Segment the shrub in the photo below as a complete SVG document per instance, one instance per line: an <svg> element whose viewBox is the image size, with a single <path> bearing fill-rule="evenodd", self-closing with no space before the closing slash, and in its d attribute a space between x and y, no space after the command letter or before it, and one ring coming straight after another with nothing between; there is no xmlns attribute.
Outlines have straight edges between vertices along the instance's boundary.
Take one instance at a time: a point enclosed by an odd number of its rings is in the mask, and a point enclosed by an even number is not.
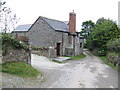
<svg viewBox="0 0 120 90"><path fill-rule="evenodd" d="M5 56L7 54L7 50L6 47L12 47L14 49L22 49L29 50L29 46L24 43L21 43L17 40L13 38L12 38L11 34L2 34L2 37L1 35L0 39L2 43L3 56Z"/></svg>
<svg viewBox="0 0 120 90"><path fill-rule="evenodd" d="M120 52L120 38L118 38L116 39L110 40L107 44L107 48L111 51Z"/></svg>
<svg viewBox="0 0 120 90"><path fill-rule="evenodd" d="M105 56L106 55L106 51L104 50L100 50L100 52L99 50L97 54L100 56Z"/></svg>

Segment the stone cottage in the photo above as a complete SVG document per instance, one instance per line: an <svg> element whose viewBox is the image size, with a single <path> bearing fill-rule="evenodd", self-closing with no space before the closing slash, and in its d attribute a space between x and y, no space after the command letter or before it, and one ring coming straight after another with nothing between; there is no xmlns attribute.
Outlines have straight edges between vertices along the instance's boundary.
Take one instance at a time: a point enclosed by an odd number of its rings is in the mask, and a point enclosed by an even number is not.
<svg viewBox="0 0 120 90"><path fill-rule="evenodd" d="M49 52L55 54L53 55L54 57L59 56L69 56L78 55L83 53L83 39L79 37L78 33L76 31L76 14L74 12L70 12L72 13L69 13L69 21L68 23L61 21L56 20L47 18L45 17L39 16L37 20L31 25L21 25L16 28L13 32L14 37L22 41L23 40L28 40L31 46L38 47L45 47L52 48L52 50L53 51Z"/></svg>

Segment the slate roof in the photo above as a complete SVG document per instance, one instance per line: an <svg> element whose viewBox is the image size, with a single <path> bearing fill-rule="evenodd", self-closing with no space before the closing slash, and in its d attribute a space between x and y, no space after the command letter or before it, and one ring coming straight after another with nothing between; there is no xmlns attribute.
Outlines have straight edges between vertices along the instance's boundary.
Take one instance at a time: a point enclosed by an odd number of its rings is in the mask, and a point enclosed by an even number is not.
<svg viewBox="0 0 120 90"><path fill-rule="evenodd" d="M69 25L65 22L60 21L52 19L51 19L44 17L40 16L36 21L41 17L47 24L51 26L54 30L59 31L69 32ZM30 27L31 28L34 24L26 24L24 25L20 25L14 30L15 32L18 31L24 31L22 32L27 31L28 31ZM35 21L35 23L36 23L36 22Z"/></svg>
<svg viewBox="0 0 120 90"><path fill-rule="evenodd" d="M54 30L59 31L69 32L69 25L64 22L52 19L46 18L47 17L42 17L42 19L48 23Z"/></svg>
<svg viewBox="0 0 120 90"><path fill-rule="evenodd" d="M33 24L27 24L23 25L19 25L18 27L16 27L14 31L24 31L22 32L27 31L29 30L29 29L32 25Z"/></svg>

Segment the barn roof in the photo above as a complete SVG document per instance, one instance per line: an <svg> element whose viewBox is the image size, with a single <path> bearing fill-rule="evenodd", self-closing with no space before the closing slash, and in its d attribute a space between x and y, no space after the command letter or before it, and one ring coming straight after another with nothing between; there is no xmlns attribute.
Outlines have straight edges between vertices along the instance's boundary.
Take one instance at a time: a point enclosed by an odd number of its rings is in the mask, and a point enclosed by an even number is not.
<svg viewBox="0 0 120 90"><path fill-rule="evenodd" d="M62 31L69 32L69 25L64 22L57 20L51 19L44 17L41 18L48 23L54 30L58 31Z"/></svg>
<svg viewBox="0 0 120 90"><path fill-rule="evenodd" d="M33 25L31 24L26 24L24 25L20 25L17 27L16 27L14 31L23 31L24 32L29 30L29 28Z"/></svg>
<svg viewBox="0 0 120 90"><path fill-rule="evenodd" d="M36 21L40 18L41 18L49 25L56 31L70 32L69 31L69 27L68 23L62 21L51 19L44 17L40 16ZM20 25L16 28L15 28L14 32L24 32L29 30L34 24L27 24L23 25ZM36 23L36 22L35 21L35 23Z"/></svg>

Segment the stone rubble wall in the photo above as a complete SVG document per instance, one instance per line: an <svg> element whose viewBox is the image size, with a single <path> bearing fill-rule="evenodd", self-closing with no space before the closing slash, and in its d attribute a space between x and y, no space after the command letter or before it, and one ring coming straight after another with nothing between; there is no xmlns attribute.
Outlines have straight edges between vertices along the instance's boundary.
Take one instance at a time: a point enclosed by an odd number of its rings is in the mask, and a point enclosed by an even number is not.
<svg viewBox="0 0 120 90"><path fill-rule="evenodd" d="M15 61L16 62L20 61L21 62L26 62L24 63L30 64L31 62L31 55L29 50L19 49L14 49L10 47L6 47L7 49L7 54L6 55L2 57L2 63L7 62Z"/></svg>
<svg viewBox="0 0 120 90"><path fill-rule="evenodd" d="M120 66L120 55L116 56L112 55L114 56L108 56L108 62L112 63L116 66Z"/></svg>
<svg viewBox="0 0 120 90"><path fill-rule="evenodd" d="M32 54L36 54L40 56L44 56L49 58L53 58L56 57L56 49L54 47L50 47L48 48L44 49L46 48L41 49L43 48L36 49L38 50L32 49L31 52Z"/></svg>
<svg viewBox="0 0 120 90"><path fill-rule="evenodd" d="M48 49L40 49L36 50L32 50L31 52L32 54L36 54L40 56L42 56L49 57L49 53Z"/></svg>

